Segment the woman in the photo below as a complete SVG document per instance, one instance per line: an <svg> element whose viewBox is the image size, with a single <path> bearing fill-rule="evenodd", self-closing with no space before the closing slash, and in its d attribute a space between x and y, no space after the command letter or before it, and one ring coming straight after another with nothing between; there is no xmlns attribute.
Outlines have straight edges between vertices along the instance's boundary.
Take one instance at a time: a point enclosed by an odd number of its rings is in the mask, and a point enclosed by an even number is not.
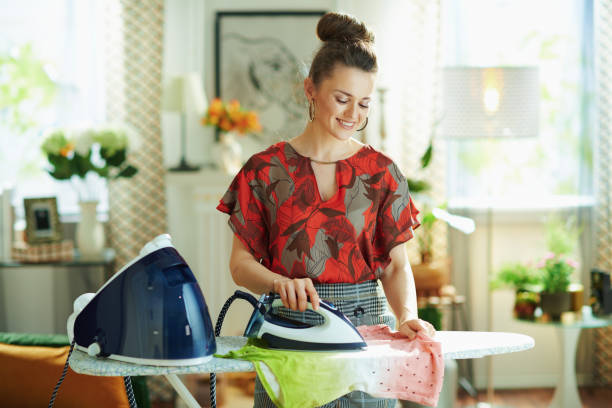
<svg viewBox="0 0 612 408"><path fill-rule="evenodd" d="M308 77L304 80L304 90L309 103L309 121L303 133L286 142L280 142L251 157L236 177L217 208L230 215L229 223L235 234L229 267L235 282L256 293L279 293L288 316L306 321L314 319L304 312L309 298L316 310L320 298L332 302L357 325L388 324L412 339L421 330L430 335L434 334L433 326L417 318L416 295L412 273L402 244L413 237L412 230L419 225L406 180L391 159L371 147L360 143L351 137L367 126L369 107L375 84L377 65L373 45L374 36L363 23L348 15L330 12L322 17L317 26L317 35L323 42L312 63ZM328 406L341 406L395 406L395 401L376 399L356 390ZM256 386L255 407L268 407L273 405L258 382ZM379 289L378 280L383 284L384 296ZM391 307L393 315L387 311L386 300Z"/></svg>

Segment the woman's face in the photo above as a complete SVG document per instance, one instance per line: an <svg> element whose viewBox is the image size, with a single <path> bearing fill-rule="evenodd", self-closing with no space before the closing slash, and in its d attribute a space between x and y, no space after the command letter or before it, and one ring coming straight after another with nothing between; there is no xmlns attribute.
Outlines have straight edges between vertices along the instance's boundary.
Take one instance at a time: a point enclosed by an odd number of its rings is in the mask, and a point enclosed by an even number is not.
<svg viewBox="0 0 612 408"><path fill-rule="evenodd" d="M347 140L363 125L369 112L371 97L374 90L376 74L366 72L358 68L348 67L342 64L336 64L331 76L322 80L317 88L308 77L305 87L306 95L310 101L314 100L315 108L315 115L314 122L330 134L340 140Z"/></svg>

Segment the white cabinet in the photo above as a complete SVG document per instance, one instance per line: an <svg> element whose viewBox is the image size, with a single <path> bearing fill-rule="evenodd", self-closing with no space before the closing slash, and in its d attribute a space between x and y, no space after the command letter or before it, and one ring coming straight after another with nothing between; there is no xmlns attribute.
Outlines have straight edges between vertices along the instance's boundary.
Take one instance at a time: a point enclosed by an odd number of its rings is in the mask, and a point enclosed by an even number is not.
<svg viewBox="0 0 612 408"><path fill-rule="evenodd" d="M229 269L229 258L233 233L227 223L228 216L215 209L233 178L222 172L208 169L195 172L169 172L166 176L168 230L172 237L174 246L187 262L197 279L206 300L214 326L224 302L239 288L233 281ZM242 335L253 308L244 300L236 300L232 305L224 321L222 333L226 335Z"/></svg>

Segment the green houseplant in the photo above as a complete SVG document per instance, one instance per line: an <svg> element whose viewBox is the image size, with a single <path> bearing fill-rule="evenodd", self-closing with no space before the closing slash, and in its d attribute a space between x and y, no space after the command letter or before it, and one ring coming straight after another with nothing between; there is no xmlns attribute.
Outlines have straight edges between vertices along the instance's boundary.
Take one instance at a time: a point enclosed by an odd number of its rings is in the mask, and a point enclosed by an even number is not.
<svg viewBox="0 0 612 408"><path fill-rule="evenodd" d="M504 265L497 274L496 278L492 280L490 285L492 290L504 287L508 287L515 290L515 300L513 312L516 317L522 319L533 319L539 302L538 286L541 282L540 276L537 269L529 263L522 263L516 262Z"/></svg>
<svg viewBox="0 0 612 408"><path fill-rule="evenodd" d="M536 268L534 268L531 264L515 262L504 265L497 274L496 278L491 283L491 288L496 289L502 287L510 287L519 292L531 291L534 287L541 283L541 281Z"/></svg>
<svg viewBox="0 0 612 408"><path fill-rule="evenodd" d="M571 295L569 291L570 281L571 277L577 266L575 262L562 255L550 253L543 260L540 267L542 286L542 291L540 294L540 299L542 310L554 319L559 319L562 313L571 310Z"/></svg>
<svg viewBox="0 0 612 408"><path fill-rule="evenodd" d="M547 246L550 252L540 262L538 266L540 271L542 283L542 291L540 295L540 300L542 311L547 314L554 320L558 320L563 312L571 310L572 297L569 288L572 275L579 265L569 257L574 251L580 235L580 230L576 224L575 219L571 217L564 221L554 215L548 219L546 233Z"/></svg>

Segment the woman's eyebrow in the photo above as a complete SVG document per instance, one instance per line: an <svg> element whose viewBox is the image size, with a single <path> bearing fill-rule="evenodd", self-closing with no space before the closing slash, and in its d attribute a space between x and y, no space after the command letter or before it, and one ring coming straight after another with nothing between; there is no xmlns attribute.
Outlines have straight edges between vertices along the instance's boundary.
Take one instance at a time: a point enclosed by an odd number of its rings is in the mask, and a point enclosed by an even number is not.
<svg viewBox="0 0 612 408"><path fill-rule="evenodd" d="M333 90L341 93L347 96L352 97L353 97L353 95L345 91L338 89ZM365 97L361 99L364 100L369 100L372 98L368 97Z"/></svg>

